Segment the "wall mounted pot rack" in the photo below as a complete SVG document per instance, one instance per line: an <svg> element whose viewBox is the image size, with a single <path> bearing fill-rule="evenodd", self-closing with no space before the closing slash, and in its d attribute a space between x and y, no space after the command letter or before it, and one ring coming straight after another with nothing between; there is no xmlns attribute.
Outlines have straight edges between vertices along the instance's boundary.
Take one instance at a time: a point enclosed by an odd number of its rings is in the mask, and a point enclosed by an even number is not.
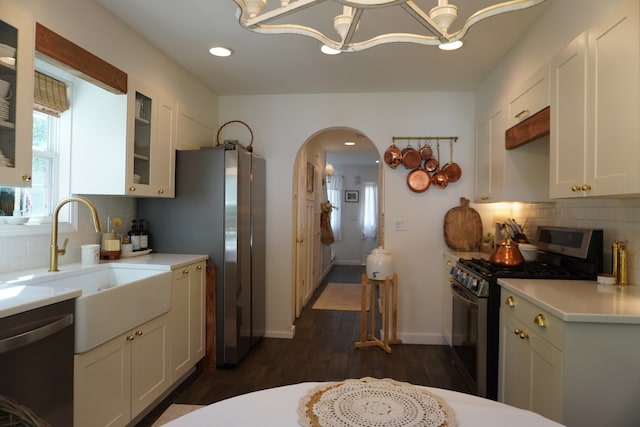
<svg viewBox="0 0 640 427"><path fill-rule="evenodd" d="M385 153L385 163L394 170L400 163L410 170L407 176L407 184L410 190L417 193L425 192L431 185L440 189L444 189L451 183L457 182L461 176L461 167L453 162L453 143L458 141L458 136L438 136L410 137L392 136L392 144ZM449 162L443 165L440 159L440 141L448 141L450 145L450 155ZM418 150L411 147L411 141L437 141L437 157L435 157L429 143ZM408 145L405 149L401 150L395 145L396 141L407 141Z"/></svg>

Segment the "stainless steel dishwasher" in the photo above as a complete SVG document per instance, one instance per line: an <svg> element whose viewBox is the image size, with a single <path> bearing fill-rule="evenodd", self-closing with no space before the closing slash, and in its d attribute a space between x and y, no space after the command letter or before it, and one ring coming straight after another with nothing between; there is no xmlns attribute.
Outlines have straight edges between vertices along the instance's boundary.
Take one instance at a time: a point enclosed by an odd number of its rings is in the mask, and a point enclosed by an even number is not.
<svg viewBox="0 0 640 427"><path fill-rule="evenodd" d="M0 319L0 394L11 398L32 411L39 417L55 427L68 427L73 425L73 378L74 328L75 300L72 299L43 307L6 317Z"/></svg>

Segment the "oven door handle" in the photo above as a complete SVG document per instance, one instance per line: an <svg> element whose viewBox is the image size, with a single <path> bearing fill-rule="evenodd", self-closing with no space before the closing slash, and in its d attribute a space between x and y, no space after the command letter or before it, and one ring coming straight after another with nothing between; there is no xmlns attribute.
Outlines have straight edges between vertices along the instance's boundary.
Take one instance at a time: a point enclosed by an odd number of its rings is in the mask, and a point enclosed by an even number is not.
<svg viewBox="0 0 640 427"><path fill-rule="evenodd" d="M464 297L464 296L457 292L454 285L452 283L451 287L452 295L462 301L464 303L475 307L479 306L477 302Z"/></svg>
<svg viewBox="0 0 640 427"><path fill-rule="evenodd" d="M0 354L22 347L45 338L52 335L73 324L73 314L68 314L63 317L56 320L45 325L7 338L0 340Z"/></svg>

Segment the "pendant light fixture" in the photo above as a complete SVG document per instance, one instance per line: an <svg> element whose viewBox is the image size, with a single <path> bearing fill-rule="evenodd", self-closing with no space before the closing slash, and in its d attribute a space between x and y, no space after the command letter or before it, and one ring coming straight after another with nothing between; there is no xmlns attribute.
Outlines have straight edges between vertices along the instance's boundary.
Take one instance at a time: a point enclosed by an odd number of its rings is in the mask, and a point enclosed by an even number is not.
<svg viewBox="0 0 640 427"><path fill-rule="evenodd" d="M387 43L411 43L427 45L436 45L445 50L453 50L462 46L462 41L472 25L490 17L535 6L547 0L514 0L498 3L484 8L470 15L459 29L450 32L450 28L458 16L458 7L445 0L438 0L436 5L427 12L420 8L413 0L233 0L239 7L238 18L241 25L251 31L264 34L296 34L314 38L333 52L356 52ZM355 36L366 10L384 8L402 9L412 19L418 22L425 29L424 33L405 33L401 32L383 33L362 41L356 41ZM336 3L336 14L333 18L333 28L337 34L337 39L309 25L291 23L291 18L296 18L296 13L328 1Z"/></svg>

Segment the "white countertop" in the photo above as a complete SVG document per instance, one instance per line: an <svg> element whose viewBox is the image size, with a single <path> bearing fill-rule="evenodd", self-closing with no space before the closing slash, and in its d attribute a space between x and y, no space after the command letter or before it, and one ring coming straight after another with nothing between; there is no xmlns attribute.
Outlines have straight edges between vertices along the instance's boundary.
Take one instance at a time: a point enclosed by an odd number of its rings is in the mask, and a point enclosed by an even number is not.
<svg viewBox="0 0 640 427"><path fill-rule="evenodd" d="M472 258L481 259L489 259L490 255L486 253L474 251L475 252L470 252L456 251L450 250L447 252L457 259L474 259Z"/></svg>
<svg viewBox="0 0 640 427"><path fill-rule="evenodd" d="M43 268L0 274L0 318L20 313L70 299L79 297L82 293L79 289L52 287L46 286L47 277L54 277L58 278L73 274L84 269L96 268L96 266L87 266L79 263L67 264L59 266L60 272L48 272L48 268ZM144 268L155 268L168 271L190 264L206 260L208 255L162 254L152 253L144 256L123 258L115 261L102 261L98 266L111 262L130 265L135 267L144 265Z"/></svg>
<svg viewBox="0 0 640 427"><path fill-rule="evenodd" d="M552 280L510 279L498 279L498 284L567 322L586 322L607 323L640 324L640 286L629 286L621 287L615 286L599 285L594 281Z"/></svg>

